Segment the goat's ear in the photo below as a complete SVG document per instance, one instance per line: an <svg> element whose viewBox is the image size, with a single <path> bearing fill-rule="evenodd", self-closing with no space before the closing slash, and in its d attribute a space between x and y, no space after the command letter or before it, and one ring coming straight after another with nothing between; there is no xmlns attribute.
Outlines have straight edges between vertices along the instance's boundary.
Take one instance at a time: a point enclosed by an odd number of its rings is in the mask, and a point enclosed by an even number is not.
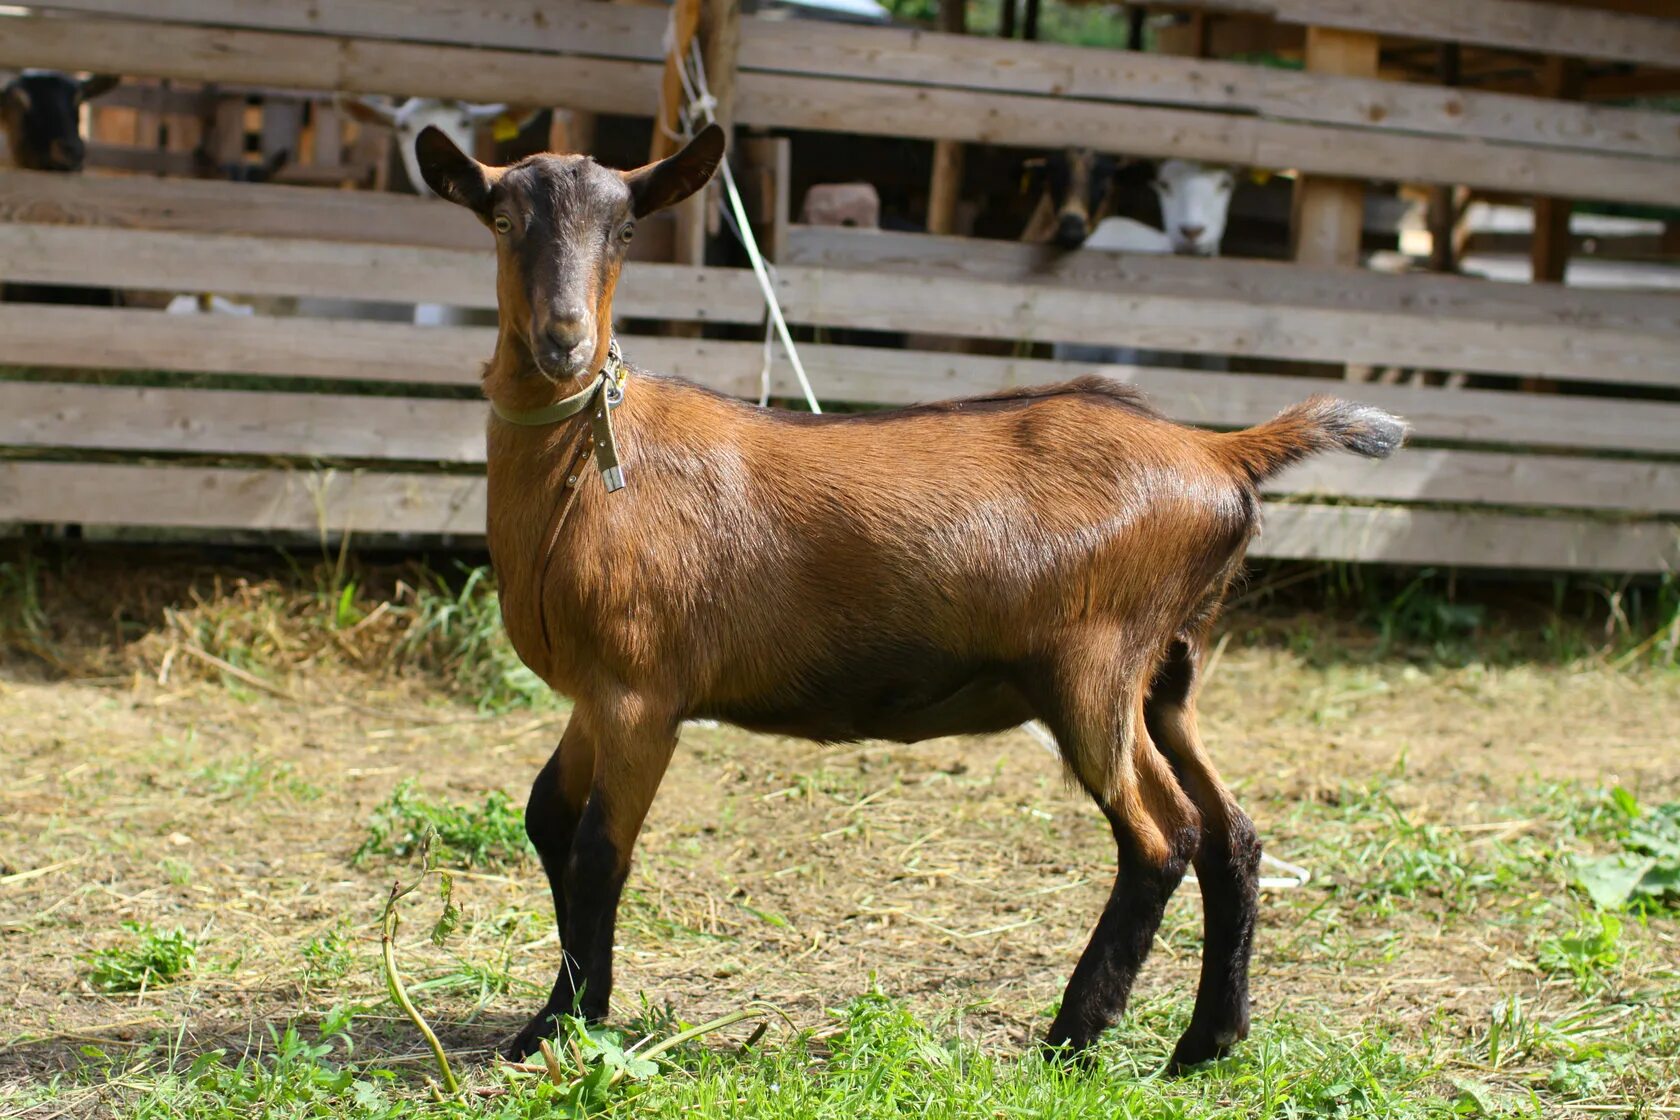
<svg viewBox="0 0 1680 1120"><path fill-rule="evenodd" d="M712 123L695 136L682 150L663 160L621 174L631 193L633 214L639 218L678 203L706 185L715 172L724 154L724 132L718 125Z"/></svg>
<svg viewBox="0 0 1680 1120"><path fill-rule="evenodd" d="M348 98L340 96L336 100L338 106L354 119L362 123L394 127L396 112L389 106L372 102L361 98Z"/></svg>
<svg viewBox="0 0 1680 1120"><path fill-rule="evenodd" d="M117 86L121 80L119 75L105 74L94 74L80 83L79 99L84 102L101 96Z"/></svg>
<svg viewBox="0 0 1680 1120"><path fill-rule="evenodd" d="M420 133L415 142L417 161L426 183L439 197L466 207L483 217L488 218L492 189L492 180L487 168L460 150L445 132L435 126L428 126Z"/></svg>

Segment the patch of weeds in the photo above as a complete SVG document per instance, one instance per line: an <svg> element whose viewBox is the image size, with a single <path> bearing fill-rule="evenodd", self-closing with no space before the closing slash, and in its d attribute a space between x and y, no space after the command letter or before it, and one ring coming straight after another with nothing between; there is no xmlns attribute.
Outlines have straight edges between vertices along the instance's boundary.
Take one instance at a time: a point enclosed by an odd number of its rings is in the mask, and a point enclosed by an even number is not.
<svg viewBox="0 0 1680 1120"><path fill-rule="evenodd" d="M557 701L548 686L519 660L504 632L498 598L488 567L462 568L465 577L458 590L433 572L414 589L411 606L412 620L402 641L405 655L421 654L448 676L459 693L474 698L480 710L500 712L515 708L552 705Z"/></svg>
<svg viewBox="0 0 1680 1120"><path fill-rule="evenodd" d="M329 985L343 979L354 965L354 958L349 919L341 919L337 925L306 942L301 951L304 962L304 978L306 986Z"/></svg>
<svg viewBox="0 0 1680 1120"><path fill-rule="evenodd" d="M321 797L322 789L299 777L290 763L271 763L257 758L242 762L218 762L204 766L193 772L192 780L210 796L222 799L252 799L265 795L280 794L298 801L314 801Z"/></svg>
<svg viewBox="0 0 1680 1120"><path fill-rule="evenodd" d="M524 830L522 813L505 793L491 790L478 805L455 805L433 801L418 792L413 779L401 782L387 801L375 809L368 824L368 836L352 857L357 865L376 855L406 858L418 852L429 829L437 835L436 855L439 861L466 867L508 866L532 851Z"/></svg>
<svg viewBox="0 0 1680 1120"><path fill-rule="evenodd" d="M1629 909L1646 913L1680 905L1680 801L1646 809L1629 793L1619 787L1611 791L1608 802L1618 823L1613 834L1622 851L1594 858L1577 858L1572 865L1574 883L1599 907L1610 910Z"/></svg>
<svg viewBox="0 0 1680 1120"><path fill-rule="evenodd" d="M1583 993L1605 986L1609 983L1609 973L1621 963L1623 956L1621 945L1622 921L1613 914L1600 912L1586 915L1582 928L1573 936L1551 936L1540 945L1539 964L1550 973L1570 973Z"/></svg>
<svg viewBox="0 0 1680 1120"><path fill-rule="evenodd" d="M183 860L173 857L164 857L159 864L159 868L171 884L177 886L183 886L190 885L194 878L194 870L191 864Z"/></svg>
<svg viewBox="0 0 1680 1120"><path fill-rule="evenodd" d="M138 944L112 947L96 951L89 960L89 983L97 990L108 993L134 992L169 982L189 973L196 961L198 942L179 928L169 931L158 931L149 925L130 921L122 926L139 937Z"/></svg>

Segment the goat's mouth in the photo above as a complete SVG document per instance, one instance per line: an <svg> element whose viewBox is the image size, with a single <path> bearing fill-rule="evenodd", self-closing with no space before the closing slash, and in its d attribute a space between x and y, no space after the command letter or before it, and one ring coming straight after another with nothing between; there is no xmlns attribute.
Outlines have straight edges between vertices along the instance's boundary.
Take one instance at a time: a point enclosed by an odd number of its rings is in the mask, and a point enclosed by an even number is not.
<svg viewBox="0 0 1680 1120"><path fill-rule="evenodd" d="M531 347L534 365L539 374L551 383L560 384L586 374L595 348L594 339L586 339L565 350L551 343L542 343Z"/></svg>

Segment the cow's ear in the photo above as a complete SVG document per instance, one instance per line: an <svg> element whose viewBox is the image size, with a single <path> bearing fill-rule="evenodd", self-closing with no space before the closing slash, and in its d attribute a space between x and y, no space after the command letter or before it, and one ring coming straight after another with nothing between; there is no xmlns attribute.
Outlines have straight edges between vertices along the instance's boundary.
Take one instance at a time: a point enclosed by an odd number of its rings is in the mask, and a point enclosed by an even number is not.
<svg viewBox="0 0 1680 1120"><path fill-rule="evenodd" d="M101 96L117 86L121 80L119 75L105 74L94 74L80 83L79 100L85 102Z"/></svg>

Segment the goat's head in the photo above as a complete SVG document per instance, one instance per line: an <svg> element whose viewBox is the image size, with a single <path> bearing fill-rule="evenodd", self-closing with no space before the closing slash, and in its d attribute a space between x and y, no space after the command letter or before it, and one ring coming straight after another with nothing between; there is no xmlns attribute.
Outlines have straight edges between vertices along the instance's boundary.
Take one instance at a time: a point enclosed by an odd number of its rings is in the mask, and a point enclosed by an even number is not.
<svg viewBox="0 0 1680 1120"><path fill-rule="evenodd" d="M506 104L472 104L460 101L415 97L394 106L370 99L347 101L344 106L352 116L365 122L381 124L392 129L410 181L416 191L422 194L431 193L416 158L416 139L427 128L439 129L461 150L470 152L474 146L474 136L479 126L506 111Z"/></svg>
<svg viewBox="0 0 1680 1120"><path fill-rule="evenodd" d="M26 71L6 85L0 96L0 121L4 127L14 164L25 169L76 173L83 168L85 145L81 136L79 109L83 102L103 94L116 85L119 79L110 75L96 75L84 80L54 71Z"/></svg>
<svg viewBox="0 0 1680 1120"><path fill-rule="evenodd" d="M503 347L512 347L519 367L559 384L590 375L604 366L611 337L612 297L637 219L683 200L707 184L724 154L723 130L710 125L675 155L632 171L611 170L582 155L536 154L508 167L487 167L468 156L440 129L428 128L417 137L416 158L426 184L441 197L471 209L495 234L498 256L499 358Z"/></svg>
<svg viewBox="0 0 1680 1120"><path fill-rule="evenodd" d="M1208 166L1191 161L1169 159L1159 165L1153 184L1161 205L1163 230L1171 241L1174 253L1181 255L1213 256L1218 254L1226 225L1236 178L1228 168Z"/></svg>
<svg viewBox="0 0 1680 1120"><path fill-rule="evenodd" d="M1114 157L1097 153L1089 149L1073 148L1028 163L1029 174L1042 177L1043 188L1047 190L1056 219L1054 242L1063 248L1070 249L1079 247L1105 212L1119 164Z"/></svg>

